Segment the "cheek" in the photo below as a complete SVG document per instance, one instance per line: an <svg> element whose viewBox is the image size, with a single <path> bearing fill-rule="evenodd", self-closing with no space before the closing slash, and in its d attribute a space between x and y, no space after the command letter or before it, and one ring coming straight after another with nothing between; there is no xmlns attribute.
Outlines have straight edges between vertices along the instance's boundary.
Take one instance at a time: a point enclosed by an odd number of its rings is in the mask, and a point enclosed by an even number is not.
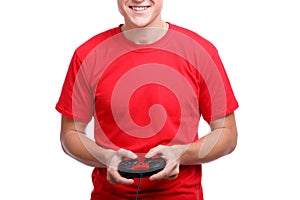
<svg viewBox="0 0 300 200"><path fill-rule="evenodd" d="M155 12L160 13L161 13L163 6L163 4L161 0L157 0L159 1L156 1L156 8Z"/></svg>
<svg viewBox="0 0 300 200"><path fill-rule="evenodd" d="M158 0L154 1L156 5L157 5L161 8L163 5L163 1L161 0Z"/></svg>
<svg viewBox="0 0 300 200"><path fill-rule="evenodd" d="M125 7L127 1L119 0L118 1L118 9L121 15L124 16L126 14L125 9L126 5Z"/></svg>

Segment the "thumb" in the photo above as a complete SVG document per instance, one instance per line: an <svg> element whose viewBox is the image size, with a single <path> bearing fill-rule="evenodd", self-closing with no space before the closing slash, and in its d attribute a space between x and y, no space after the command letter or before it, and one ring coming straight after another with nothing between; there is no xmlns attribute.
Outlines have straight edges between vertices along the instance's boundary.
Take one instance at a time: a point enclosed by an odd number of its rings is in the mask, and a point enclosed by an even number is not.
<svg viewBox="0 0 300 200"><path fill-rule="evenodd" d="M145 156L146 158L150 158L156 155L161 154L161 150L165 148L165 146L161 145L159 145L155 147L150 150Z"/></svg>
<svg viewBox="0 0 300 200"><path fill-rule="evenodd" d="M131 151L121 148L120 148L117 153L118 153L119 156L128 158L132 159L136 159L137 157L137 155Z"/></svg>

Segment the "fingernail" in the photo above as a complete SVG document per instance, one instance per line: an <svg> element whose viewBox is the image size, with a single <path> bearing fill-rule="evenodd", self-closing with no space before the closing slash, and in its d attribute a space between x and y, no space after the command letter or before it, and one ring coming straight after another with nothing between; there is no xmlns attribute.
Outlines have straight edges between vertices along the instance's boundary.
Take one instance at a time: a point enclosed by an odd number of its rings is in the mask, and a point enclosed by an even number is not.
<svg viewBox="0 0 300 200"><path fill-rule="evenodd" d="M152 152L150 152L146 154L145 157L148 158L153 157L154 156Z"/></svg>

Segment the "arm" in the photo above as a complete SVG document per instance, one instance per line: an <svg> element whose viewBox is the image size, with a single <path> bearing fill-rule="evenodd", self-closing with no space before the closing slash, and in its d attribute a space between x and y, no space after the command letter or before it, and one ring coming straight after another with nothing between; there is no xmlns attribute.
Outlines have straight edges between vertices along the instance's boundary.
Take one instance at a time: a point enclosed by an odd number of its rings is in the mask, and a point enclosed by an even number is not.
<svg viewBox="0 0 300 200"><path fill-rule="evenodd" d="M60 139L62 147L65 153L80 162L89 166L96 167L105 167L105 166L104 149L97 145L85 135L85 131L87 126L87 123L72 120L72 119L62 116L61 121L61 128Z"/></svg>
<svg viewBox="0 0 300 200"><path fill-rule="evenodd" d="M211 132L194 143L188 146L180 158L180 164L198 164L210 162L231 153L235 148L237 144L237 136L238 138L236 123L234 113L232 113L225 117L215 120L210 123Z"/></svg>
<svg viewBox="0 0 300 200"><path fill-rule="evenodd" d="M93 141L87 137L86 138L85 131L88 123L86 123L75 121L64 116L62 116L61 123L61 131L60 138L62 147L65 153L80 162L89 166L108 169L108 179L111 183L132 184L133 180L122 178L117 171L117 166L120 161L122 157L127 157L134 158L137 156L129 151L122 149L116 151L109 149L105 149L98 145Z"/></svg>
<svg viewBox="0 0 300 200"><path fill-rule="evenodd" d="M210 123L211 132L193 143L185 145L176 145L168 147L166 146L159 146L152 149L147 155L147 157L151 157L155 154L161 154L167 161L167 165L164 170L155 175L154 175L149 179L153 180L168 179L172 179L177 177L179 173L179 165L193 165L205 163L210 162L231 153L235 149L237 142L237 130L234 113L222 118L215 120Z"/></svg>

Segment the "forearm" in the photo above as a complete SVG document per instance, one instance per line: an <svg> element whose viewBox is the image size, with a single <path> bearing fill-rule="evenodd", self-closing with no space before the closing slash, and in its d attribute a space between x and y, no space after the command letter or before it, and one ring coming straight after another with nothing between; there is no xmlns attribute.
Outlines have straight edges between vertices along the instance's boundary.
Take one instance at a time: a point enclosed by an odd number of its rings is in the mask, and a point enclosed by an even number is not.
<svg viewBox="0 0 300 200"><path fill-rule="evenodd" d="M103 148L98 145L84 134L76 131L77 130L70 130L61 135L61 141L62 147L66 154L79 161L80 162L89 166L96 167L106 167L106 164L107 156L109 156L110 150L107 150Z"/></svg>
<svg viewBox="0 0 300 200"><path fill-rule="evenodd" d="M228 154L229 154L235 149L236 143L234 140L232 140L226 136L226 130L222 130L222 134L217 130L215 130L210 133L204 137L193 143L188 145L186 145L182 148L185 148L181 157L180 158L180 163L184 165L196 164L200 164L210 162L215 160Z"/></svg>
<svg viewBox="0 0 300 200"><path fill-rule="evenodd" d="M235 148L237 144L237 130L235 122L234 113L228 116L219 120L214 121L211 125L212 131L208 134L201 138L197 141L191 144L183 146L184 150L180 158L180 164L198 164L210 162L231 153Z"/></svg>

